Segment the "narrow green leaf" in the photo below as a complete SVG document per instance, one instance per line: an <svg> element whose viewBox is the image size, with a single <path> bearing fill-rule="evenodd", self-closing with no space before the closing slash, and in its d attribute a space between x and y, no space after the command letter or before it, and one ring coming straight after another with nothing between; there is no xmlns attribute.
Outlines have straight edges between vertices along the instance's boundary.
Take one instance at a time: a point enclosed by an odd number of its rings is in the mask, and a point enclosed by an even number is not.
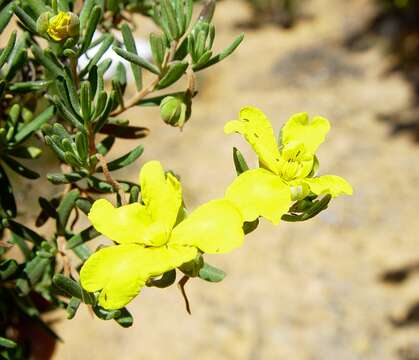
<svg viewBox="0 0 419 360"><path fill-rule="evenodd" d="M26 12L20 7L16 5L15 9L15 13L16 15L26 28L33 34L37 34L37 30L36 21Z"/></svg>
<svg viewBox="0 0 419 360"><path fill-rule="evenodd" d="M54 77L63 76L63 69L48 57L40 47L36 45L32 45L31 50L36 60L48 70Z"/></svg>
<svg viewBox="0 0 419 360"><path fill-rule="evenodd" d="M6 348L8 349L12 349L17 347L17 343L16 342L6 338L0 336L0 347Z"/></svg>
<svg viewBox="0 0 419 360"><path fill-rule="evenodd" d="M36 245L40 245L45 239L32 230L23 225L12 220L8 220L8 222L7 227L14 233L22 238L31 242L35 244Z"/></svg>
<svg viewBox="0 0 419 360"><path fill-rule="evenodd" d="M10 216L15 217L17 212L15 199L12 187L7 175L2 167L0 165L0 207L4 212Z"/></svg>
<svg viewBox="0 0 419 360"><path fill-rule="evenodd" d="M74 297L81 299L84 303L89 304L94 304L95 300L94 295L87 292L75 281L61 274L55 274L52 280L54 285L60 290L69 296Z"/></svg>
<svg viewBox="0 0 419 360"><path fill-rule="evenodd" d="M34 92L44 90L51 84L51 81L47 80L40 80L38 81L16 82L8 86L9 91L15 93L23 93Z"/></svg>
<svg viewBox="0 0 419 360"><path fill-rule="evenodd" d="M83 2L83 6L81 11L79 19L80 21L80 29L83 31L85 31L86 26L90 16L91 16L92 10L95 4L95 0L87 0Z"/></svg>
<svg viewBox="0 0 419 360"><path fill-rule="evenodd" d="M50 263L50 259L45 258L43 257L37 256L33 258L33 259L26 263L24 270L25 273L28 278L31 285L33 286L37 284L41 279L44 273L46 268Z"/></svg>
<svg viewBox="0 0 419 360"><path fill-rule="evenodd" d="M145 59L137 55L124 50L120 48L114 47L114 51L120 56L128 61L146 69L151 72L155 74L159 75L160 71L159 71L158 67L157 67L149 62Z"/></svg>
<svg viewBox="0 0 419 360"><path fill-rule="evenodd" d="M2 68L4 64L8 61L9 57L12 52L16 42L16 30L12 32L8 41L5 47L0 54L0 69Z"/></svg>
<svg viewBox="0 0 419 360"><path fill-rule="evenodd" d="M108 163L108 170L110 171L114 171L125 167L129 165L138 159L142 154L144 150L144 145L140 145L128 153ZM103 171L101 168L97 171Z"/></svg>
<svg viewBox="0 0 419 360"><path fill-rule="evenodd" d="M73 183L78 181L84 178L86 176L84 175L79 173L73 172L69 173L65 173L47 174L47 179L52 183L56 185L63 184Z"/></svg>
<svg viewBox="0 0 419 360"><path fill-rule="evenodd" d="M29 179L35 179L39 178L40 175L24 166L20 163L12 158L7 156L3 156L2 158L3 160L9 167L11 169L20 175L25 177Z"/></svg>
<svg viewBox="0 0 419 360"><path fill-rule="evenodd" d="M115 137L113 136L107 136L107 137L97 144L96 145L97 152L104 156L110 151L115 142Z"/></svg>
<svg viewBox="0 0 419 360"><path fill-rule="evenodd" d="M14 142L18 143L22 142L34 132L40 129L42 125L49 121L55 114L55 110L54 106L50 106L28 123L26 124L19 130L14 138Z"/></svg>
<svg viewBox="0 0 419 360"><path fill-rule="evenodd" d="M58 234L63 235L65 231L69 217L77 199L81 193L76 189L74 189L67 193L65 197L62 200L60 204L57 209L58 216L57 219L57 224Z"/></svg>
<svg viewBox="0 0 419 360"><path fill-rule="evenodd" d="M150 33L149 38L150 45L154 62L160 67L161 67L162 63L163 62L166 49L165 43L162 36L159 35L154 33Z"/></svg>
<svg viewBox="0 0 419 360"><path fill-rule="evenodd" d="M79 307L81 303L81 300L75 297L71 297L71 298L66 308L67 315L67 319L73 319L76 314Z"/></svg>
<svg viewBox="0 0 419 360"><path fill-rule="evenodd" d="M239 46L242 41L244 37L244 34L240 34L233 42L233 43L219 54L215 56L207 62L204 66L198 67L193 67L194 71L200 71L221 61L233 53L235 49Z"/></svg>
<svg viewBox="0 0 419 360"><path fill-rule="evenodd" d="M80 233L73 236L69 239L66 245L67 250L68 249L73 249L76 247L101 235L93 226L89 226L89 227L81 231Z"/></svg>
<svg viewBox="0 0 419 360"><path fill-rule="evenodd" d="M102 7L95 5L91 11L88 16L87 24L85 32L81 42L81 46L79 51L79 55L85 53L88 49L91 43L95 30L96 30L100 20L101 20L103 13L103 12L101 8Z"/></svg>
<svg viewBox="0 0 419 360"><path fill-rule="evenodd" d="M15 8L16 4L15 2L11 2L3 8L0 12L0 33L4 32L3 31L9 23L14 13Z"/></svg>
<svg viewBox="0 0 419 360"><path fill-rule="evenodd" d="M128 52L138 55L138 54L134 38L130 28L128 24L124 23L121 27L122 37L123 35L124 44ZM131 68L134 78L137 90L139 92L142 88L142 74L141 67L135 63L131 62Z"/></svg>
<svg viewBox="0 0 419 360"><path fill-rule="evenodd" d="M91 209L92 203L89 199L84 198L80 198L76 200L76 205L83 213L87 215Z"/></svg>
<svg viewBox="0 0 419 360"><path fill-rule="evenodd" d="M0 261L0 280L6 280L12 276L18 269L18 264L16 260L12 259L8 259L6 260Z"/></svg>
<svg viewBox="0 0 419 360"><path fill-rule="evenodd" d="M157 89L162 89L167 87L171 85L177 81L183 76L185 72L188 67L188 63L185 61L181 62L176 61L171 63L167 72L166 73L159 82L157 87L159 88Z"/></svg>
<svg viewBox="0 0 419 360"><path fill-rule="evenodd" d="M107 50L111 47L114 42L114 37L110 34L106 34L106 35L103 39L103 41L95 54L90 60L86 67L80 71L80 77L82 77L88 73L101 59Z"/></svg>

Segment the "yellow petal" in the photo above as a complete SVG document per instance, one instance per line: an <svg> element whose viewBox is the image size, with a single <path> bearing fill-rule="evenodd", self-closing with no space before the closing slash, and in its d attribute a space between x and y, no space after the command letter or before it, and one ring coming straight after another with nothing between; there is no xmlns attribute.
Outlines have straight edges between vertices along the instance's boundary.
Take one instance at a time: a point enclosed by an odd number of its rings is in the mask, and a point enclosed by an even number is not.
<svg viewBox="0 0 419 360"><path fill-rule="evenodd" d="M149 277L162 275L165 272L174 269L187 262L195 258L197 254L197 248L175 245L171 245L159 247L148 247L146 248L136 244L128 244L107 247L100 250L89 257L82 267L80 274L80 281L84 289L90 292L101 291L99 298L99 304L106 309L118 309L124 306L132 300L138 293Z"/></svg>
<svg viewBox="0 0 419 360"><path fill-rule="evenodd" d="M292 116L286 123L282 129L281 132L282 145L292 142L300 142L304 144L306 151L314 155L319 146L325 139L326 134L330 131L330 124L328 120L319 116L315 116L311 121L307 113L299 113Z"/></svg>
<svg viewBox="0 0 419 360"><path fill-rule="evenodd" d="M290 186L283 182L280 176L275 175L264 169L253 169L245 172L238 176L228 188L226 192L226 198L234 203L241 211L245 221L253 221L261 215L275 224L278 224L283 214L287 212L291 204L291 193Z"/></svg>
<svg viewBox="0 0 419 360"><path fill-rule="evenodd" d="M177 215L182 202L182 190L180 182L173 175L169 173L165 175L163 168L160 162L156 161L150 161L143 165L140 174L140 182L142 199L146 207L150 214L153 221L162 223L166 225L169 231L172 229L176 221Z"/></svg>
<svg viewBox="0 0 419 360"><path fill-rule="evenodd" d="M80 281L83 288L90 292L94 292L102 290L99 299L99 304L106 309L117 309L121 308L127 304L137 295L147 279L142 275L139 261L143 248L139 245L131 244L125 245L117 245L104 248L91 255L83 265L80 272Z"/></svg>
<svg viewBox="0 0 419 360"><path fill-rule="evenodd" d="M352 195L353 191L352 186L344 179L338 176L330 175L319 176L321 177L311 178L307 178L303 180L309 185L311 191L317 195L324 194L329 194L333 197L336 197L340 195Z"/></svg>
<svg viewBox="0 0 419 360"><path fill-rule="evenodd" d="M112 240L122 244L125 243L136 243L148 245L151 243L149 232L149 227L152 221L145 207L138 203L134 203L116 208L108 201L104 199L96 200L89 213L88 217L91 222L97 231L103 234Z"/></svg>
<svg viewBox="0 0 419 360"><path fill-rule="evenodd" d="M241 109L240 113L239 120L230 121L225 125L224 130L227 134L234 132L242 134L257 154L262 165L264 167L276 173L278 170L278 163L280 156L277 143L275 139L274 133L270 122L262 111L254 107L249 106Z"/></svg>
<svg viewBox="0 0 419 360"><path fill-rule="evenodd" d="M243 228L243 220L241 214L235 206L230 202L224 199L220 199L211 201L199 207L194 211L183 221L173 229L169 244L188 245L197 247L202 251L206 253L223 253L228 252L242 245L244 237Z"/></svg>

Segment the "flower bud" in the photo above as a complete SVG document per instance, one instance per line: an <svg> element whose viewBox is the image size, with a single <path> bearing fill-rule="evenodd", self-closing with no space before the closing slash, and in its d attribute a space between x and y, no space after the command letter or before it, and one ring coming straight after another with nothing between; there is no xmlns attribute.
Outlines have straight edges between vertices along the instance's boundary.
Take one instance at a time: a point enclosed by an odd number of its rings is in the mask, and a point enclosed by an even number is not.
<svg viewBox="0 0 419 360"><path fill-rule="evenodd" d="M191 102L188 97L180 96L166 96L162 101L160 105L160 113L162 118L164 122L172 126L178 127L182 128L185 123L189 118L191 114Z"/></svg>
<svg viewBox="0 0 419 360"><path fill-rule="evenodd" d="M47 32L50 37L55 41L60 42L68 38L75 37L79 35L80 28L80 24L79 19L77 15L71 12L66 12L60 11L57 15L49 19L48 27Z"/></svg>

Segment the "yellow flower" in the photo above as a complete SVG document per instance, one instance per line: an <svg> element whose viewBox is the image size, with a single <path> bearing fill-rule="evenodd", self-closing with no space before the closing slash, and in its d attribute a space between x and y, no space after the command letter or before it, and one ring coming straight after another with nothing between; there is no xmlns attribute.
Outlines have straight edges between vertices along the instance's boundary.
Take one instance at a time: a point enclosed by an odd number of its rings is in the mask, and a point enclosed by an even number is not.
<svg viewBox="0 0 419 360"><path fill-rule="evenodd" d="M171 173L165 174L159 161L150 161L143 166L140 175L140 184L143 204L135 203L115 208L105 199L95 201L89 214L89 219L98 231L119 244L101 249L92 255L84 264L80 273L80 280L83 287L90 292L101 291L98 304L107 309L117 309L123 307L135 297L150 277L158 276L183 264L194 259L200 251L206 253L224 253L242 245L244 235L242 228L243 222L240 211L226 199L213 200L199 207L184 219L181 218L182 196L181 184Z"/></svg>
<svg viewBox="0 0 419 360"><path fill-rule="evenodd" d="M80 27L79 19L76 14L70 12L66 12L60 11L57 15L49 19L47 31L48 35L54 40L58 42L62 41L70 37L74 37L79 35Z"/></svg>
<svg viewBox="0 0 419 360"><path fill-rule="evenodd" d="M261 215L273 223L278 224L283 214L287 213L292 202L304 198L311 192L317 195L329 194L333 197L344 194L352 195L352 188L343 178L332 175L313 177L317 161L315 155L318 147L324 140L330 128L329 121L322 117L317 116L310 120L306 112L293 115L282 128L280 144L276 142L271 124L263 112L255 107L248 106L243 108L240 112L239 120L234 120L227 123L224 129L226 133L238 132L244 136L258 156L260 168L246 171L236 178L226 191L226 198L235 204L242 212L245 221L253 221Z"/></svg>

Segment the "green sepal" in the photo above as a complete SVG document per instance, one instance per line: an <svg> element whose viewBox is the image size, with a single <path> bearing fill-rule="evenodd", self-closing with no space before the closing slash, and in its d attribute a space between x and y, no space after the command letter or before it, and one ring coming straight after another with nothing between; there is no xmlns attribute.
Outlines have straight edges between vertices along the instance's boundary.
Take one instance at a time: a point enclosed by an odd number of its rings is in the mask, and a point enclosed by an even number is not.
<svg viewBox="0 0 419 360"><path fill-rule="evenodd" d="M152 287L165 288L170 286L175 282L176 278L176 270L174 269L164 273L160 278L151 278L147 281L146 285L150 287Z"/></svg>
<svg viewBox="0 0 419 360"><path fill-rule="evenodd" d="M244 172L250 169L247 164L247 163L242 154L236 147L233 147L233 159L237 175L239 175Z"/></svg>
<svg viewBox="0 0 419 360"><path fill-rule="evenodd" d="M203 266L199 269L198 276L199 278L209 282L219 282L223 280L225 278L226 274L224 271L213 266L208 264L209 263L204 262Z"/></svg>

